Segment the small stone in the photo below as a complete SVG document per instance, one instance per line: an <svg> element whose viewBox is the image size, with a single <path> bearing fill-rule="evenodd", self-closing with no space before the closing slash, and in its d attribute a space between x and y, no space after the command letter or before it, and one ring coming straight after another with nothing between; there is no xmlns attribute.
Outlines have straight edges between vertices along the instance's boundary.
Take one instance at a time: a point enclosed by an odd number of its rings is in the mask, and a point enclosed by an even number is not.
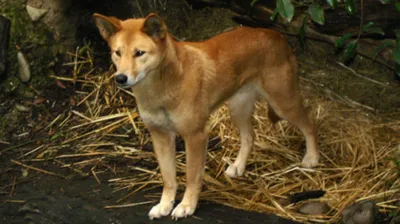
<svg viewBox="0 0 400 224"><path fill-rule="evenodd" d="M286 197L287 198L281 198L277 199L277 201L281 206L285 207L290 204L292 204L291 200L290 199Z"/></svg>
<svg viewBox="0 0 400 224"><path fill-rule="evenodd" d="M326 214L330 211L330 207L325 203L321 202L306 202L308 203L304 203L298 210L299 212L304 214L315 215Z"/></svg>
<svg viewBox="0 0 400 224"><path fill-rule="evenodd" d="M46 14L49 11L46 9L41 9L33 7L29 5L26 5L26 9L28 14L32 21L34 21L34 22L39 20L42 16Z"/></svg>
<svg viewBox="0 0 400 224"><path fill-rule="evenodd" d="M29 112L31 109L23 105L19 104L15 104L15 108L20 112Z"/></svg>
<svg viewBox="0 0 400 224"><path fill-rule="evenodd" d="M351 206L346 208L342 213L342 223L345 224L370 224L374 223L377 210L375 202L367 200L368 201L361 201L352 205Z"/></svg>

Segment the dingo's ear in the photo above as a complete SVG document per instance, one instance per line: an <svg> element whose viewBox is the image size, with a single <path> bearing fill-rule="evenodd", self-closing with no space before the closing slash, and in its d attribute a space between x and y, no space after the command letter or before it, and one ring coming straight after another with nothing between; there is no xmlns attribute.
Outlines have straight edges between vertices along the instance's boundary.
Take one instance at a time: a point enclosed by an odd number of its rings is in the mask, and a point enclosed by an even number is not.
<svg viewBox="0 0 400 224"><path fill-rule="evenodd" d="M141 30L153 39L157 41L165 39L167 35L167 28L165 24L161 18L157 15L153 13L150 13L145 19L145 21Z"/></svg>
<svg viewBox="0 0 400 224"><path fill-rule="evenodd" d="M109 17L95 13L96 14L93 14L94 21L99 30L100 33L103 38L108 41L113 35L121 29L120 20L114 17Z"/></svg>

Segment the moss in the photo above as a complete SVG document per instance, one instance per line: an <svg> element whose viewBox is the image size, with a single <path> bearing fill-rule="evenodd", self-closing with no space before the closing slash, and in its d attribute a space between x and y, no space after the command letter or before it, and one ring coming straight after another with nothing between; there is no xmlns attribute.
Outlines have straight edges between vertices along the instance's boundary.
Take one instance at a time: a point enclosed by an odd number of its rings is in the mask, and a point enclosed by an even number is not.
<svg viewBox="0 0 400 224"><path fill-rule="evenodd" d="M45 25L39 22L32 22L26 11L24 1L20 0L6 0L0 4L0 14L11 20L11 25L10 46L8 55L9 63L8 77L17 76L16 45L20 46L22 50L25 54L31 66L32 80L32 85L40 87L47 84L50 80L47 75L50 70L49 64L53 60L58 47L52 36L51 32L45 27Z"/></svg>
<svg viewBox="0 0 400 224"><path fill-rule="evenodd" d="M23 0L5 0L0 2L0 14L11 20L10 41L8 56L8 65L7 78L0 85L0 99L7 99L2 103L0 111L3 115L0 119L0 139L7 139L6 136L10 128L18 127L21 119L27 115L14 110L14 106L15 102L23 99L31 90L24 84L20 83L18 75L18 66L16 54L17 50L15 46L17 45L21 48L30 64L32 77L31 84L34 88L40 91L48 88L54 84L54 79L48 77L52 72L52 65L55 57L58 52L59 46L53 38L52 33L47 29L45 25L39 22L32 22L26 11L25 5Z"/></svg>

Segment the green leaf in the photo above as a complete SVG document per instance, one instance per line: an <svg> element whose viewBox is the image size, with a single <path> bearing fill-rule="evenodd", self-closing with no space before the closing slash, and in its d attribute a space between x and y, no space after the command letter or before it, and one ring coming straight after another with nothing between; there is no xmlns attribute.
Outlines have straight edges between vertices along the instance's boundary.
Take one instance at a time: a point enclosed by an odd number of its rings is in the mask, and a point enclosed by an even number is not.
<svg viewBox="0 0 400 224"><path fill-rule="evenodd" d="M372 34L374 33L377 34L385 35L384 31L381 28L377 27L372 27L374 26L374 22L368 22L368 23L362 26L361 30L364 32L366 32Z"/></svg>
<svg viewBox="0 0 400 224"><path fill-rule="evenodd" d="M362 30L372 27L374 24L374 22L368 22L368 23L362 26Z"/></svg>
<svg viewBox="0 0 400 224"><path fill-rule="evenodd" d="M394 30L396 37L396 43L399 44L400 44L400 29L395 29L397 30Z"/></svg>
<svg viewBox="0 0 400 224"><path fill-rule="evenodd" d="M385 35L384 31L380 28L378 27L372 27L364 29L365 32L372 34L376 34Z"/></svg>
<svg viewBox="0 0 400 224"><path fill-rule="evenodd" d="M335 9L337 6L337 0L326 0L326 1L331 8Z"/></svg>
<svg viewBox="0 0 400 224"><path fill-rule="evenodd" d="M354 58L358 44L357 40L354 40L349 43L348 44L345 49L344 54L344 61L347 62L352 59Z"/></svg>
<svg viewBox="0 0 400 224"><path fill-rule="evenodd" d="M54 140L61 136L61 133L55 133L55 134L51 136L50 140Z"/></svg>
<svg viewBox="0 0 400 224"><path fill-rule="evenodd" d="M395 64L395 71L397 76L400 77L400 64Z"/></svg>
<svg viewBox="0 0 400 224"><path fill-rule="evenodd" d="M356 12L356 8L354 0L345 0L345 8L347 12L351 15L352 15Z"/></svg>
<svg viewBox="0 0 400 224"><path fill-rule="evenodd" d="M279 14L289 22L293 19L294 13L294 7L291 1L292 0L277 0L277 7Z"/></svg>
<svg viewBox="0 0 400 224"><path fill-rule="evenodd" d="M400 2L396 2L395 5L395 7L399 13L400 11Z"/></svg>
<svg viewBox="0 0 400 224"><path fill-rule="evenodd" d="M322 7L320 5L316 4L313 4L309 6L308 11L311 16L311 19L315 22L321 25L324 25L325 19L324 15L324 11Z"/></svg>
<svg viewBox="0 0 400 224"><path fill-rule="evenodd" d="M395 63L400 65L400 46L398 43L397 45L393 51L393 54L392 52L393 59Z"/></svg>
<svg viewBox="0 0 400 224"><path fill-rule="evenodd" d="M275 8L274 12L273 13L270 17L271 20L274 21L276 16L278 13L278 8Z"/></svg>
<svg viewBox="0 0 400 224"><path fill-rule="evenodd" d="M396 45L392 42L387 40L385 41L380 45L379 45L375 51L373 59L375 60L375 59L380 52L385 49L389 47L392 47Z"/></svg>
<svg viewBox="0 0 400 224"><path fill-rule="evenodd" d="M308 17L309 16L305 16L303 19L302 25L299 30L299 32L298 32L301 44L302 47L304 48L305 43L304 42L305 32L307 27Z"/></svg>
<svg viewBox="0 0 400 224"><path fill-rule="evenodd" d="M260 0L252 0L251 5L250 3L251 7L255 6L253 5L259 1Z"/></svg>
<svg viewBox="0 0 400 224"><path fill-rule="evenodd" d="M353 36L353 33L347 33L345 34L337 40L335 42L335 46L336 48L340 48L343 47L345 42Z"/></svg>

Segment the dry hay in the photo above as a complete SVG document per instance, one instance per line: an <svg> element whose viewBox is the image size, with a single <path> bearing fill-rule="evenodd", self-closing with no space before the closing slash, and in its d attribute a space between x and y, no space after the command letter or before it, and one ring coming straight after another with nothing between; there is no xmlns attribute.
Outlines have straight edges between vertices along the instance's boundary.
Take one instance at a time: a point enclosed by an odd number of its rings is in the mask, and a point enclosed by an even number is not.
<svg viewBox="0 0 400 224"><path fill-rule="evenodd" d="M218 144L210 144L206 167L205 188L201 195L201 199L213 201L237 208L262 212L274 213L298 221L312 221L324 223L338 221L344 208L357 201L368 199L377 200L380 211L389 212L398 209L395 202L399 199L399 169L393 161L389 160L400 150L399 143L400 121L381 121L379 117L365 113L358 109L327 99L313 82L302 79L305 101L318 125L318 140L321 157L320 165L314 169L300 168L300 164L305 146L303 137L299 130L284 120L272 126L267 117L267 107L265 102L257 103L254 118L254 124L256 136L255 147L249 159L245 176L237 179L231 179L224 174L224 170L236 158L240 144L238 132L231 123L225 106L211 116L210 123L212 130L210 141ZM51 159L81 175L92 175L100 182L99 174L112 171L116 177L108 181L116 191L124 190L128 194L115 203L121 206L138 191L160 186L162 182L154 153L149 149L150 138L135 107L135 101L128 91L116 87L112 79L112 71L101 74L95 74L91 58L71 54L71 63L66 65L74 66L74 77L54 77L59 80L73 82L75 87L75 97L72 101L75 107L57 117L47 128L57 130L50 142L25 154L23 162L47 160ZM288 193L322 189L326 191L326 195L317 200L327 202L332 209L329 214L316 216L304 215L296 212L297 205L282 206L277 202ZM184 187L185 154L182 150L177 153L177 170L180 190ZM160 194L151 196L155 204ZM124 162L118 165L115 161ZM133 172L130 176L126 171ZM179 194L178 199L183 196Z"/></svg>

